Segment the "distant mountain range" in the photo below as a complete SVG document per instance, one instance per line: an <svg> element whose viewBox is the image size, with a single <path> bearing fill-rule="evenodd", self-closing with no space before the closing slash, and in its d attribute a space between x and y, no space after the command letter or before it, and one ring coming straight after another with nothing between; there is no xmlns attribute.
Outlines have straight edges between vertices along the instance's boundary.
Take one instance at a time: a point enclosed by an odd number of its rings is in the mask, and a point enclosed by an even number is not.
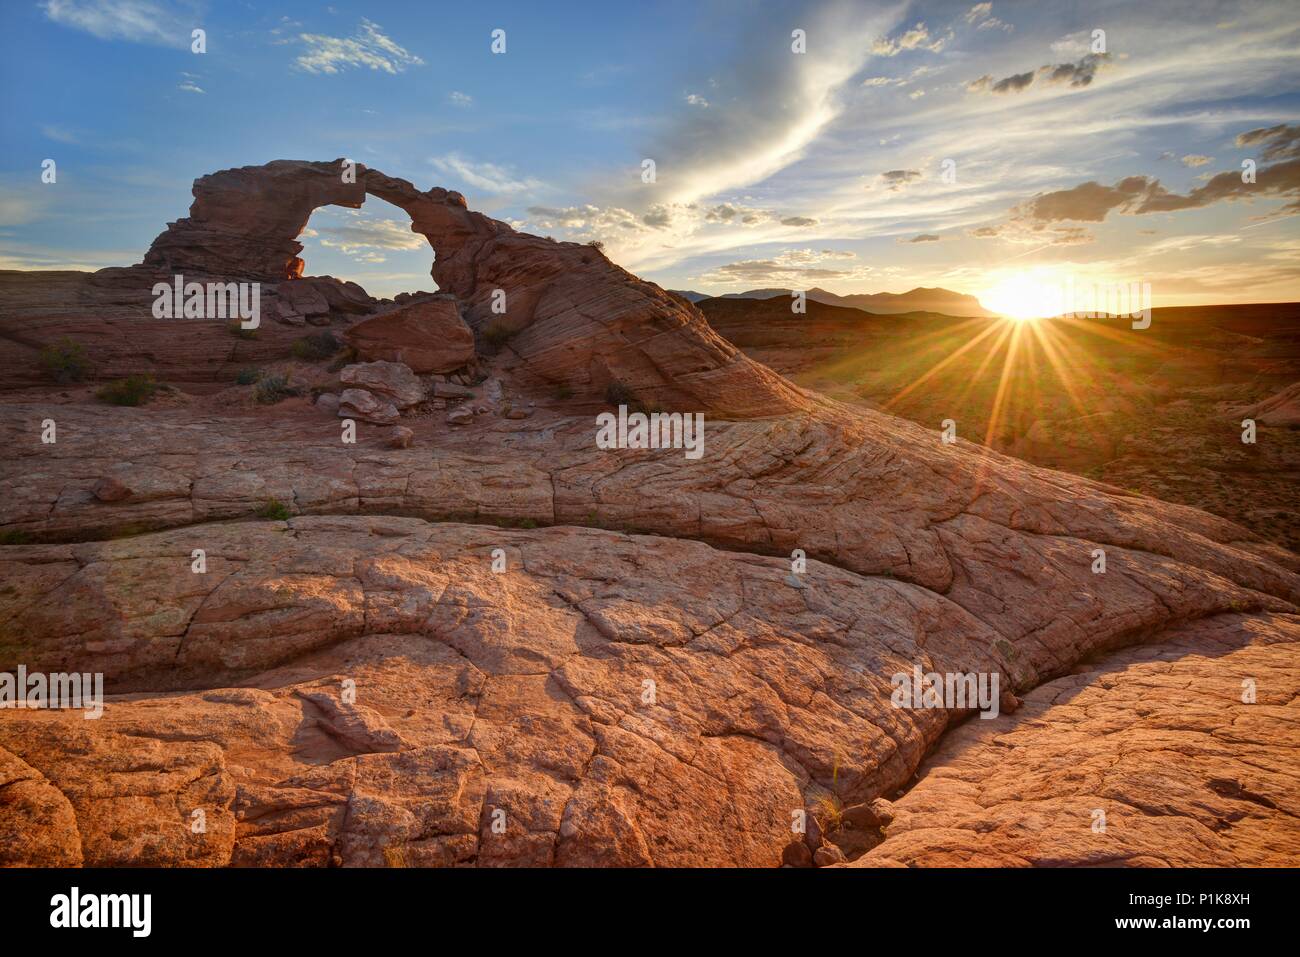
<svg viewBox="0 0 1300 957"><path fill-rule="evenodd" d="M929 312L962 317L992 317L996 314L984 308L975 296L940 288L919 287L902 294L884 293L841 296L820 288L815 288L805 291L808 298L825 304L857 309L878 314L896 314L912 312ZM790 296L792 290L783 288L764 288L726 295L718 298L735 299L766 299L782 296ZM695 291L676 291L692 302L698 302L709 297Z"/></svg>

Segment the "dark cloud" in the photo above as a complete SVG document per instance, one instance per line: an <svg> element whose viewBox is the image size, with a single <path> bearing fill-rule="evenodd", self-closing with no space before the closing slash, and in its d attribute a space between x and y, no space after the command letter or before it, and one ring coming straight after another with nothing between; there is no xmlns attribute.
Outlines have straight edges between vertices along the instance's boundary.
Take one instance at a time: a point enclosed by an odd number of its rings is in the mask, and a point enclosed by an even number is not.
<svg viewBox="0 0 1300 957"><path fill-rule="evenodd" d="M1288 197L1294 199L1280 211L1285 214L1300 212L1300 128L1285 125L1245 132L1236 139L1239 145L1264 146L1261 155L1265 157L1296 157L1258 169L1254 183L1243 182L1241 170L1229 170L1210 177L1203 185L1183 194L1170 191L1157 178L1139 175L1125 178L1110 186L1090 181L1068 189L1039 194L1013 208L1011 224L1048 224L1065 221L1101 222L1113 211L1136 215L1201 208L1218 202L1267 197ZM995 230L1002 227L982 227Z"/></svg>
<svg viewBox="0 0 1300 957"><path fill-rule="evenodd" d="M1097 72L1109 58L1108 54L1093 54L1089 53L1077 62L1045 66L1040 68L1038 72L1046 77L1046 83L1067 83L1072 87L1085 87L1091 84Z"/></svg>
<svg viewBox="0 0 1300 957"><path fill-rule="evenodd" d="M781 219L781 225L803 227L816 225L818 221L814 218L798 216L792 216Z"/></svg>
<svg viewBox="0 0 1300 957"><path fill-rule="evenodd" d="M1254 146L1263 143L1267 144L1260 157L1269 161L1300 157L1300 126L1277 125L1273 127L1256 129L1240 134L1236 137L1236 145L1240 147Z"/></svg>
<svg viewBox="0 0 1300 957"><path fill-rule="evenodd" d="M1041 77L1044 82L1054 84L1067 84L1072 87L1080 88L1090 85L1097 72L1109 58L1109 54L1088 54L1075 63L1049 64L1032 71L1011 75L999 80L987 74L968 83L966 89L970 92L1004 94L1022 92L1033 84L1036 78Z"/></svg>
<svg viewBox="0 0 1300 957"><path fill-rule="evenodd" d="M920 234L908 239L899 238L898 242L904 244L928 243L940 241L941 237L936 234Z"/></svg>
<svg viewBox="0 0 1300 957"><path fill-rule="evenodd" d="M919 170L905 169L897 169L883 172L880 177L889 191L897 191L911 183L922 178L922 174Z"/></svg>
<svg viewBox="0 0 1300 957"><path fill-rule="evenodd" d="M642 218L644 224L653 228L664 228L670 225L672 220L670 211L667 207L660 205L656 205L650 207Z"/></svg>
<svg viewBox="0 0 1300 957"><path fill-rule="evenodd" d="M1016 207L1014 218L1043 222L1067 220L1091 222L1102 222L1113 209L1131 206L1142 192L1149 187L1147 177L1137 176L1127 178L1112 186L1105 186L1092 180L1068 189L1040 194Z"/></svg>

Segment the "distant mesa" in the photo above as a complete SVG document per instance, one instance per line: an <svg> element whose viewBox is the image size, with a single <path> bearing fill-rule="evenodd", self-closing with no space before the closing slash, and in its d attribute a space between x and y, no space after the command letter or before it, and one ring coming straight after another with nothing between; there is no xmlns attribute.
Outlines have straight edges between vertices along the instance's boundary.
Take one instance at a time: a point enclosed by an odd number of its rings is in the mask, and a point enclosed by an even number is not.
<svg viewBox="0 0 1300 957"><path fill-rule="evenodd" d="M993 318L998 314L985 308L975 296L940 288L918 287L902 294L888 293L840 295L815 287L806 291L807 298L826 304L852 308L878 314L898 314L914 312L929 312L961 317ZM739 299L764 299L791 295L792 290L784 288L763 288L725 295L718 298Z"/></svg>

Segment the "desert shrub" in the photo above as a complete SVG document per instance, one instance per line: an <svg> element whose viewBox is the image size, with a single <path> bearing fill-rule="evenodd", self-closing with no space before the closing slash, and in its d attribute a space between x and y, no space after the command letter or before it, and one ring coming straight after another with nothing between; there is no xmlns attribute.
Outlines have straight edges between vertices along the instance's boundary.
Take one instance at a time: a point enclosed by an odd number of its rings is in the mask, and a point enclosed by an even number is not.
<svg viewBox="0 0 1300 957"><path fill-rule="evenodd" d="M504 320L495 320L484 330L484 340L494 349L498 349L518 333L518 329Z"/></svg>
<svg viewBox="0 0 1300 957"><path fill-rule="evenodd" d="M256 515L260 518L271 520L285 520L291 517L289 509L277 499L272 498L267 500L263 505L258 508Z"/></svg>
<svg viewBox="0 0 1300 957"><path fill-rule="evenodd" d="M258 382L255 391L256 401L261 404L275 404L288 397L295 396L300 393L297 389L289 385L287 377L283 375L278 374L263 378Z"/></svg>
<svg viewBox="0 0 1300 957"><path fill-rule="evenodd" d="M254 367L247 367L242 369L237 373L236 380L237 384L243 386L252 385L258 382L262 376L262 371Z"/></svg>
<svg viewBox="0 0 1300 957"><path fill-rule="evenodd" d="M326 359L332 356L342 348L342 343L331 331L322 331L305 336L296 340L291 347L291 352L294 357L306 361L318 361Z"/></svg>
<svg viewBox="0 0 1300 957"><path fill-rule="evenodd" d="M555 398L562 401L572 398L574 393L571 387L566 384L559 384L555 390Z"/></svg>
<svg viewBox="0 0 1300 957"><path fill-rule="evenodd" d="M22 545L30 543L31 539L30 535L24 531L17 529L6 529L0 532L0 544L5 545Z"/></svg>
<svg viewBox="0 0 1300 957"><path fill-rule="evenodd" d="M841 828L843 820L843 810L838 799L832 796L822 797L815 809L815 815L823 833L834 833Z"/></svg>
<svg viewBox="0 0 1300 957"><path fill-rule="evenodd" d="M605 391L605 399L608 404L615 406L626 405L631 409L636 408L640 404L634 392L623 382L616 380L609 383Z"/></svg>
<svg viewBox="0 0 1300 957"><path fill-rule="evenodd" d="M80 382L86 378L90 371L91 365L83 345L64 336L56 343L46 346L42 351L40 357L41 364L45 372L58 383Z"/></svg>
<svg viewBox="0 0 1300 957"><path fill-rule="evenodd" d="M241 339L250 340L258 338L258 328L244 328L240 320L233 320L227 324L227 329L231 335Z"/></svg>
<svg viewBox="0 0 1300 957"><path fill-rule="evenodd" d="M354 363L358 361L358 356L355 349L351 347L345 347L333 360L326 369L331 372L337 372L346 366Z"/></svg>
<svg viewBox="0 0 1300 957"><path fill-rule="evenodd" d="M97 392L97 397L106 403L122 406L138 406L147 401L159 387L149 375L137 374L107 384Z"/></svg>

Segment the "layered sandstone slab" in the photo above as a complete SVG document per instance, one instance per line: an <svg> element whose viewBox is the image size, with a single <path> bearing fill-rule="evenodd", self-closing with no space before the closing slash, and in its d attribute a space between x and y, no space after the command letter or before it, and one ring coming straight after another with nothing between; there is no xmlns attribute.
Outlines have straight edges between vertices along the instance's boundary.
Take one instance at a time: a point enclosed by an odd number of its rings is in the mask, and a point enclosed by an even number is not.
<svg viewBox="0 0 1300 957"><path fill-rule="evenodd" d="M677 450L599 450L592 420L538 414L525 427L504 422L459 433L426 420L411 420L416 440L407 451L382 448L378 437L345 446L336 420L323 414L230 417L161 410L18 405L0 426L0 439L13 453L0 469L0 526L36 538L72 540L249 515L273 498L301 512L395 512L427 517L627 527L786 557L795 549L861 574L887 574L946 595L1011 638L1033 636L1013 670L1025 680L1067 668L1083 654L1187 618L1243 607L1288 610L1300 597L1294 557L1261 546L1239 526L1190 509L1126 495L1097 483L940 442L937 434L889 417L864 415L824 403L815 416L770 422L706 422L706 455L694 462ZM130 475L135 470L138 494L107 503L94 496L95 485L105 474ZM41 422L53 413L61 431L58 444L41 444ZM1107 550L1108 572L1091 571L1096 548Z"/></svg>
<svg viewBox="0 0 1300 957"><path fill-rule="evenodd" d="M44 789L48 815L0 807L0 828L21 816L30 832L17 863L38 863L54 853L90 864L619 864L777 866L792 835L792 815L830 793L847 802L899 786L944 726L946 713L890 710L887 675L918 661L941 668L994 668L989 628L949 602L911 584L861 577L813 561L795 587L786 561L718 551L698 543L583 529L508 530L386 517L339 517L207 525L110 543L6 548L6 579L15 583L28 658L62 658L105 671L109 697L102 719L86 721L79 712L24 711L0 713L0 756ZM192 572L191 548L202 540L207 572ZM203 835L188 828L196 809L207 818ZM491 826L504 811L504 834Z"/></svg>
<svg viewBox="0 0 1300 957"><path fill-rule="evenodd" d="M1300 714L1300 616L1283 614L1252 618L1229 615L1173 628L1158 645L1124 650L1030 691L1014 715L970 721L948 734L920 771L918 784L892 806L895 818L885 829L885 841L855 862L859 866L1293 866L1300 857Z"/></svg>

